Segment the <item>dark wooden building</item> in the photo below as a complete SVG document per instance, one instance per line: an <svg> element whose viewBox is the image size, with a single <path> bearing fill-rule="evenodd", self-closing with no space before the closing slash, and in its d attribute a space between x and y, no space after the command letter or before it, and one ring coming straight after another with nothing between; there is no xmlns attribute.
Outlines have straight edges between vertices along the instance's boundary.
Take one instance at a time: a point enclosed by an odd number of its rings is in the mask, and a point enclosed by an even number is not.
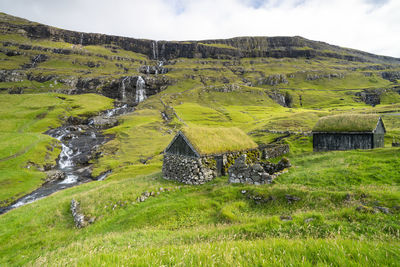
<svg viewBox="0 0 400 267"><path fill-rule="evenodd" d="M374 114L346 114L342 115L337 115L324 117L319 120L313 129L313 150L316 151L342 150L361 149L371 149L380 147L384 147L384 137L386 130L381 117Z"/></svg>

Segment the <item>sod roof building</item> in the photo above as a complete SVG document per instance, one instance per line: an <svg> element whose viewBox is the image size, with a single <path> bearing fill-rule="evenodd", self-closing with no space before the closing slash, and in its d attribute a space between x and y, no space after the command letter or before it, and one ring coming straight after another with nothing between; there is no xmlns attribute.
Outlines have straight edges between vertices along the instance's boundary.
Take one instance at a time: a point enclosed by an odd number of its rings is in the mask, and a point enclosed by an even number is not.
<svg viewBox="0 0 400 267"><path fill-rule="evenodd" d="M228 165L232 164L236 158L245 153L251 159L258 160L260 155L257 144L251 138L238 128L185 128L176 135L164 151L163 172L163 178L170 180L176 180L188 184L202 184L215 178L216 176L225 175Z"/></svg>
<svg viewBox="0 0 400 267"><path fill-rule="evenodd" d="M384 147L384 135L386 132L384 124L380 116L373 114L345 114L343 115L337 115L324 117L319 120L313 129L313 147L314 151L342 150L361 149L371 149L379 147Z"/></svg>

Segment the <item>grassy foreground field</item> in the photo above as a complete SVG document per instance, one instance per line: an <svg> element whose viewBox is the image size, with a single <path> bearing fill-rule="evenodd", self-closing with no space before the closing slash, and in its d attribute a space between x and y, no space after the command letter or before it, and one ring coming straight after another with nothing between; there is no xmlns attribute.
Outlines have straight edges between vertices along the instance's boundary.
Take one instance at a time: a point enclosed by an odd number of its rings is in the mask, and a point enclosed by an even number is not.
<svg viewBox="0 0 400 267"><path fill-rule="evenodd" d="M360 264L397 266L399 259L399 204L400 196L398 176L394 169L400 162L398 149L383 149L374 151L332 152L316 155L292 157L294 167L286 174L278 178L275 184L265 186L229 185L225 176L210 183L193 187L162 180L158 165L126 168L105 181L91 183L59 192L47 198L12 211L1 217L0 254L3 264L12 265L26 264L35 266L72 265L86 266L101 265L232 265L304 265L326 264L355 266ZM79 230L75 228L69 209L71 197L81 201L84 213L96 217L96 222L87 228ZM360 180L347 179L342 166L349 166L356 161L359 168L355 168L354 174ZM384 168L371 168L371 162L362 160L368 158L380 158L386 163ZM144 202L137 203L136 198L146 191L161 192ZM374 178L381 175L386 178L376 183L366 178L366 173ZM390 208L389 214L376 210L377 206ZM298 197L298 201L288 201L287 195ZM292 220L281 220L281 216L291 216ZM326 177L322 181L320 175Z"/></svg>

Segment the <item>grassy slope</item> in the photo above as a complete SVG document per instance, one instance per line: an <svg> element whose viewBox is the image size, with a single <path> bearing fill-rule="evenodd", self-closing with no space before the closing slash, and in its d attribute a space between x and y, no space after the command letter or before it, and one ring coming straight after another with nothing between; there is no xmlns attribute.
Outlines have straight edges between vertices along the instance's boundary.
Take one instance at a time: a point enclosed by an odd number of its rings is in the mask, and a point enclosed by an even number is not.
<svg viewBox="0 0 400 267"><path fill-rule="evenodd" d="M297 134L283 140L291 145L290 158L294 166L288 173L279 177L272 186L227 185L227 178L223 177L205 185L193 187L166 181L161 178L162 151L173 137L174 133L185 125L207 127L211 126L238 127L251 135L256 142L270 142L283 135L266 133L262 130L309 131L320 117L349 111L368 112L400 111L398 93L388 92L383 95L382 105L372 108L355 100L354 93L364 88L391 87L390 83L379 76L378 71L371 71L373 76L365 76L362 68L372 64L322 58L317 60L297 59L241 59L239 64L228 60L200 59L180 59L166 66L170 70L167 76L176 82L160 95L152 96L140 105L135 113L122 117L120 125L106 131L117 137L103 147L103 157L96 162L95 175L111 168L114 172L104 181L86 184L59 192L49 197L0 216L0 264L5 265L154 265L290 265L361 265L397 265L399 261L399 214L395 207L400 204L399 183L399 149L389 148L367 151L312 153L312 139ZM42 163L50 139L41 134L50 125L59 125L58 115L66 110L73 116L106 108L112 101L99 97L66 96L71 102L65 103L53 95L39 95L0 96L4 103L21 104L5 106L1 117L8 130L1 133L0 155L6 157L38 141L43 142L14 161L1 162L9 172L21 173L28 170L14 167L33 159ZM134 62L121 62L129 69L127 73L116 66L114 61L85 56L86 52L105 55L114 55L109 49L101 46L72 48L69 44L44 40L34 41L18 36L1 36L3 40L49 47L75 49L84 55L50 55L50 60L39 64L32 72L56 75L60 77L76 76L91 77L102 75L116 77L123 75L137 75L137 67L148 58L119 49L118 55L133 58ZM81 201L83 212L96 217L96 223L80 231L74 227L69 208L71 197ZM388 147L392 137L400 137L400 117L385 115L384 120L388 129L386 144ZM16 69L39 52L27 50L27 56L3 57L4 69ZM273 89L293 95L293 108L284 108L275 103L268 95ZM0 83L0 87L26 86L34 92L53 90L49 84L25 81L21 83ZM274 74L286 74L290 83L273 86L259 84L259 80ZM136 198L146 191L159 191L160 187L172 189L140 204L136 203ZM160 100L173 108L167 111L180 117L164 123L160 113L164 108ZM345 73L344 78L306 80L307 75ZM390 207L392 214L368 213L376 205ZM241 86L231 92L220 92L227 81ZM301 200L292 204L285 199L286 194L298 196ZM84 65L89 61L100 62L100 68L91 69ZM36 115L46 111L53 106L44 119L36 120ZM280 215L292 215L293 221L280 221ZM355 208L361 204L367 207L367 212L357 212ZM36 186L44 174L29 170L36 175ZM253 87L243 86L243 78L253 83ZM57 154L55 150L47 160L53 161ZM8 197L15 193L9 195L3 186L0 192ZM253 197L264 199L263 203L257 203ZM19 133L23 142L15 142ZM82 109L67 108L85 105Z"/></svg>

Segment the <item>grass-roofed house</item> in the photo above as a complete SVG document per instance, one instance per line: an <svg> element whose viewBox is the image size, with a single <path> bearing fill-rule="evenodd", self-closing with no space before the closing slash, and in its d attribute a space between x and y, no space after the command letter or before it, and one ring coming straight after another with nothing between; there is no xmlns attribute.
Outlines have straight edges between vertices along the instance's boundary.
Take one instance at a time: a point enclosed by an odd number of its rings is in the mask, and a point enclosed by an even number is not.
<svg viewBox="0 0 400 267"><path fill-rule="evenodd" d="M384 137L386 130L383 122L380 116L373 114L344 114L340 115L334 115L320 118L313 129L313 147L314 151L342 150L361 149L371 149L380 147L384 147Z"/></svg>
<svg viewBox="0 0 400 267"><path fill-rule="evenodd" d="M232 164L236 158L243 154L247 154L248 160L258 160L260 155L257 144L246 134L238 128L185 128L176 135L164 151L163 172L164 179L175 180L188 184L202 184L215 178L216 176L225 175L228 165Z"/></svg>

